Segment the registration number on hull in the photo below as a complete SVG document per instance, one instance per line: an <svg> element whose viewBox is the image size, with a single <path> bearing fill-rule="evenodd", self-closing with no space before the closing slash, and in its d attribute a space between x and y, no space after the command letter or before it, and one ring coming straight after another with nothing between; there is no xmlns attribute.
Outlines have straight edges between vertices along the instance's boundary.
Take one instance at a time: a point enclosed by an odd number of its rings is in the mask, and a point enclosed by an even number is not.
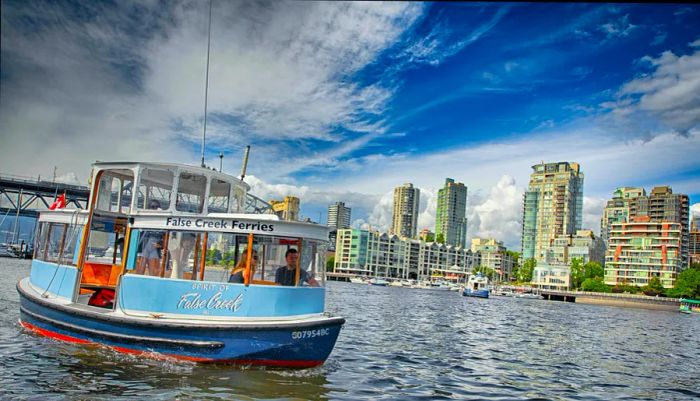
<svg viewBox="0 0 700 401"><path fill-rule="evenodd" d="M299 331L293 331L291 334L292 339L299 339L312 338L322 336L326 336L330 334L330 330L327 328L322 328L324 329L319 329Z"/></svg>

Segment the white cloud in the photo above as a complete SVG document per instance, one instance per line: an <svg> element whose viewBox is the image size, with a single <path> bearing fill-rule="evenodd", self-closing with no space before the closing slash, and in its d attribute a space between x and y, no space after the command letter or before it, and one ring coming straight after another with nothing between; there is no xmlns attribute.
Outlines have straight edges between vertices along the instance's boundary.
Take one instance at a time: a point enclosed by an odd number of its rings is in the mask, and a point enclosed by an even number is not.
<svg viewBox="0 0 700 401"><path fill-rule="evenodd" d="M601 25L599 29L606 34L608 39L618 37L626 37L637 27L629 22L629 15L625 15L614 21Z"/></svg>
<svg viewBox="0 0 700 401"><path fill-rule="evenodd" d="M665 51L657 59L646 55L642 60L647 62L653 68L652 72L632 80L623 85L618 93L619 99L615 102L602 103L602 108L611 110L616 116L626 118L637 118L640 112L659 119L672 128L683 134L700 124L700 51L696 51L692 54L679 56L670 51Z"/></svg>
<svg viewBox="0 0 700 401"><path fill-rule="evenodd" d="M690 206L690 210L691 218L697 219L696 220L696 221L700 226L700 203L695 203Z"/></svg>
<svg viewBox="0 0 700 401"><path fill-rule="evenodd" d="M194 2L143 5L123 2L113 7L97 3L88 5L91 17L78 20L65 3L50 3L40 10L31 5L2 8L3 91L0 125L3 145L0 154L3 166L12 166L28 175L48 175L56 164L62 171L76 171L81 178L94 160L146 160L173 161L197 164L202 127L208 13L206 3ZM208 103L207 161L215 165L217 152L238 153L246 143L255 145L251 166L267 177L281 177L294 169L317 163L326 164L387 132L380 115L396 90L392 83L370 82L360 86L348 78L372 62L421 16L424 6L417 3L258 3L214 2ZM297 152L312 147L308 141L322 141L329 150ZM17 149L31 149L36 159L27 164ZM238 168L239 158L225 158L226 171ZM30 35L22 24L26 20L38 21Z"/></svg>
<svg viewBox="0 0 700 401"><path fill-rule="evenodd" d="M498 181L496 185L492 187L486 199L477 203L470 201L470 207L468 211L468 240L475 237L486 238L494 238L505 243L508 248L518 250L520 242L522 223L522 200L523 190L517 186L516 181L512 176L504 175Z"/></svg>

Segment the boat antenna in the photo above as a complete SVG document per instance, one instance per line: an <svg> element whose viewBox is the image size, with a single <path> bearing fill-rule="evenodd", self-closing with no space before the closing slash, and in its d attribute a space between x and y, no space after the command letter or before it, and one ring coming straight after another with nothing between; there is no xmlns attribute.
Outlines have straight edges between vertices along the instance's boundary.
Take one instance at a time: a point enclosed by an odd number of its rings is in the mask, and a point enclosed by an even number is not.
<svg viewBox="0 0 700 401"><path fill-rule="evenodd" d="M246 173L247 166L250 148L250 145L247 145L246 148L244 156L240 180L243 181Z"/></svg>
<svg viewBox="0 0 700 401"><path fill-rule="evenodd" d="M206 63L205 93L204 112L204 121L202 141L201 162L201 167L205 167L204 159L205 155L206 126L207 124L207 112L208 90L209 61L210 53L211 26L212 16L212 0L210 0L209 15L208 38L207 54Z"/></svg>

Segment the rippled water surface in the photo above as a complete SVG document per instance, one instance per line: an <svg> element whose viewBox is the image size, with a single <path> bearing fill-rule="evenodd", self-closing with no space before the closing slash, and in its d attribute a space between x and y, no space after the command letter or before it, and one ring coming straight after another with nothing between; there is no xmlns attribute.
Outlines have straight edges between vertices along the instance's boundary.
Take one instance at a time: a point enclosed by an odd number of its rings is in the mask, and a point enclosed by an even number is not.
<svg viewBox="0 0 700 401"><path fill-rule="evenodd" d="M374 400L457 399L511 400L516 399L581 400L638 399L683 400L700 398L700 316L668 312L640 310L510 298L472 299L450 292L370 286L346 283L328 283L327 309L348 319L335 348L325 366L304 370L278 370L250 369L142 359L99 348L60 343L28 333L18 325L19 303L15 283L29 273L30 262L0 258L0 270L3 274L0 293L0 399L106 399L127 398L156 400L187 399L239 399L243 400L294 399Z"/></svg>

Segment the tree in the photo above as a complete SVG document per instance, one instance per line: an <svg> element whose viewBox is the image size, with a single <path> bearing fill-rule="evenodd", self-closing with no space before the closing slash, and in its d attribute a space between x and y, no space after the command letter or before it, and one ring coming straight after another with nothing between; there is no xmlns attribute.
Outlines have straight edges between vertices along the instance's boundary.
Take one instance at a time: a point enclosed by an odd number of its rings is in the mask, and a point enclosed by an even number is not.
<svg viewBox="0 0 700 401"><path fill-rule="evenodd" d="M687 269L680 273L673 288L668 290L667 294L672 297L677 298L681 297L686 298L700 299L700 265L692 263L691 268Z"/></svg>
<svg viewBox="0 0 700 401"><path fill-rule="evenodd" d="M576 289L580 288L583 282L586 278L585 275L585 270L582 262L582 258L572 258L571 263L571 283L572 289Z"/></svg>
<svg viewBox="0 0 700 401"><path fill-rule="evenodd" d="M445 242L444 234L442 233L440 233L436 235L435 242L442 244L446 243Z"/></svg>
<svg viewBox="0 0 700 401"><path fill-rule="evenodd" d="M585 279L581 285L581 289L584 291L595 292L606 292L606 293L611 291L610 287L604 283L601 277L595 278L589 278Z"/></svg>
<svg viewBox="0 0 700 401"><path fill-rule="evenodd" d="M510 257L512 259L513 263L512 271L511 275L512 276L507 279L517 279L517 275L520 264L519 266L520 253L518 252L506 250L506 255Z"/></svg>
<svg viewBox="0 0 700 401"><path fill-rule="evenodd" d="M211 249L206 251L206 260L207 264L212 265L219 264L219 261L220 263L222 257L221 252L217 249Z"/></svg>
<svg viewBox="0 0 700 401"><path fill-rule="evenodd" d="M642 288L644 294L653 296L658 295L664 293L664 289L658 276L653 276L649 281L647 285Z"/></svg>
<svg viewBox="0 0 700 401"><path fill-rule="evenodd" d="M537 266L537 262L534 258L530 258L525 261L520 269L518 269L518 281L523 282L531 282L533 277L534 268Z"/></svg>
<svg viewBox="0 0 700 401"><path fill-rule="evenodd" d="M488 278L491 280L495 277L496 273L497 272L493 269L485 266L479 266L475 268L474 268L473 272L476 274L477 273L482 273L482 275Z"/></svg>
<svg viewBox="0 0 700 401"><path fill-rule="evenodd" d="M333 271L334 266L335 258L334 256L330 256L326 262L326 271L329 272Z"/></svg>

